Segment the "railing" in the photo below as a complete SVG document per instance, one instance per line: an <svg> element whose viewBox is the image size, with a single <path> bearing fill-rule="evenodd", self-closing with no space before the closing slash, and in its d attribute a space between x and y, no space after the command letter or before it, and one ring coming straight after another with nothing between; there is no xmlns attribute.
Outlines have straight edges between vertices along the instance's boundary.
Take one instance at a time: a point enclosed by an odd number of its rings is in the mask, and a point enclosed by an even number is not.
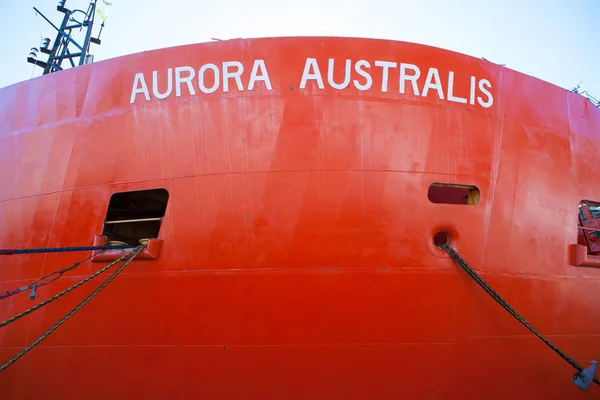
<svg viewBox="0 0 600 400"><path fill-rule="evenodd" d="M149 218L137 219L119 220L105 221L105 224L111 224L130 223L143 222L158 221L162 221L163 217L158 217L154 218Z"/></svg>
<svg viewBox="0 0 600 400"><path fill-rule="evenodd" d="M581 232L585 245L576 244L571 246L572 258L572 264L576 266L600 267L600 226L598 226L598 218L595 218L588 205L584 200L580 205L578 215L578 228ZM589 227L590 223L596 226L594 227ZM596 232L599 236L591 235ZM587 224L589 226L583 226Z"/></svg>

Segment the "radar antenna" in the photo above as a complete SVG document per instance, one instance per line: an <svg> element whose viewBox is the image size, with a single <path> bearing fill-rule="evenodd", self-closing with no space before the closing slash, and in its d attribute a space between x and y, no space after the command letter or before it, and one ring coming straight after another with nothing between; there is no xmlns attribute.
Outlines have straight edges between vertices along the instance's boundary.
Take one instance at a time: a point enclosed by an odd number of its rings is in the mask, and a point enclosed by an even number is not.
<svg viewBox="0 0 600 400"><path fill-rule="evenodd" d="M101 0L105 7L104 12L97 8L97 0L91 0L86 12L79 9L70 10L66 6L66 0L59 0L56 10L64 14L60 28L55 25L35 7L33 7L34 11L50 24L57 32L56 37L51 47L50 38L44 38L42 42L39 51L49 56L46 62L37 58L38 52L38 48L32 47L27 60L29 62L43 68L43 75L63 70L62 62L68 60L72 67L79 66L93 62L93 55L89 52L91 43L100 45L101 41L100 38L107 16L107 10L111 3L105 0ZM97 37L92 37L92 33L96 11L103 21L100 27ZM77 29L84 33L82 45L73 38L73 30Z"/></svg>

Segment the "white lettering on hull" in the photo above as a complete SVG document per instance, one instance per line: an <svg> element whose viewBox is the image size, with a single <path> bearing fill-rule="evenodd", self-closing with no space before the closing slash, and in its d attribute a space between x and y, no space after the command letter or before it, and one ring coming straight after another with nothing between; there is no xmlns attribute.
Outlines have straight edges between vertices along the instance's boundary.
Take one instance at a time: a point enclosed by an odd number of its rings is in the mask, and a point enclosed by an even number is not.
<svg viewBox="0 0 600 400"><path fill-rule="evenodd" d="M417 82L420 76L420 70L417 65L401 63L400 68L400 83L399 92L404 95L405 91L405 86L407 80L411 82L413 92L415 96L419 96L418 84ZM407 76L407 70L412 70L413 74Z"/></svg>
<svg viewBox="0 0 600 400"><path fill-rule="evenodd" d="M365 83L361 84L356 78L353 82L354 85L358 90L365 91L370 89L372 85L372 78L370 74L365 70L360 68L363 67L370 68L370 63L364 60L359 60L355 65L355 70L358 75L365 79Z"/></svg>
<svg viewBox="0 0 600 400"><path fill-rule="evenodd" d="M205 64L199 69L198 76L198 84L201 91L206 94L214 93L218 88L220 84L220 72L218 68L215 64ZM206 70L211 70L213 74L213 86L209 87L205 85Z"/></svg>
<svg viewBox="0 0 600 400"><path fill-rule="evenodd" d="M312 87L318 90L357 90L361 92L374 91L382 93L392 93L396 91L401 95L411 95L415 97L436 98L440 100L463 104L478 105L484 108L490 108L494 102L492 83L487 79L479 79L474 76L456 75L454 71L445 71L440 72L438 68L418 66L414 64L380 60L375 61L328 58L322 70L317 59L308 57L305 61L299 84L300 89ZM135 73L130 101L133 105L140 96L148 102L153 98L161 100L171 98L174 91L177 98L186 95L195 96L197 92L203 94L211 94L220 90L225 93L235 90L239 92L254 90L258 87L271 91L273 87L264 59L253 60L252 68L246 68L241 61L225 61L220 64L208 63L196 69L190 66L183 66L152 72L150 93L144 73Z"/></svg>
<svg viewBox="0 0 600 400"><path fill-rule="evenodd" d="M303 72L299 88L301 89L305 89L308 80L312 80L316 81L317 85L318 85L319 89L324 89L324 85L322 77L317 62L315 58L307 58L305 63L304 72Z"/></svg>

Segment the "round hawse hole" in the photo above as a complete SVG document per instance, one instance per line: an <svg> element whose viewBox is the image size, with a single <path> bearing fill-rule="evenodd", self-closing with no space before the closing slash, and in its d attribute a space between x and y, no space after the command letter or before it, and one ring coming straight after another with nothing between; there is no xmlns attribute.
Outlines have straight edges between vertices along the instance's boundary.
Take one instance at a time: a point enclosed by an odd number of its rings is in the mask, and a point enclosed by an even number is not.
<svg viewBox="0 0 600 400"><path fill-rule="evenodd" d="M434 235L433 240L434 244L437 246L442 245L446 245L450 244L450 237L448 233L446 232L439 232Z"/></svg>

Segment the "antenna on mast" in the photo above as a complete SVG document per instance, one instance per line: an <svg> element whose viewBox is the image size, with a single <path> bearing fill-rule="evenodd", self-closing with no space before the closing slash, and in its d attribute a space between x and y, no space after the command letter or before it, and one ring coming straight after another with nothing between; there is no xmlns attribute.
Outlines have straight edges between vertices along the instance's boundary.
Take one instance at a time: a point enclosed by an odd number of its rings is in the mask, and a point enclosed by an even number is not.
<svg viewBox="0 0 600 400"><path fill-rule="evenodd" d="M93 62L93 55L89 52L91 43L101 45L100 35L107 17L107 10L111 3L105 0L101 0L105 7L105 12L97 10L97 0L91 0L86 12L79 9L69 10L66 6L66 0L59 0L56 10L64 14L60 28L55 25L35 7L33 7L34 11L47 21L57 32L56 38L50 47L50 38L43 39L40 50L43 53L48 55L47 61L38 60L37 57L38 48L32 48L27 59L28 62L43 68L43 75L63 70L62 63L67 59L72 67L79 66ZM92 32L96 11L103 21L100 27L97 37L92 37ZM81 44L74 39L72 35L75 29L85 33Z"/></svg>

